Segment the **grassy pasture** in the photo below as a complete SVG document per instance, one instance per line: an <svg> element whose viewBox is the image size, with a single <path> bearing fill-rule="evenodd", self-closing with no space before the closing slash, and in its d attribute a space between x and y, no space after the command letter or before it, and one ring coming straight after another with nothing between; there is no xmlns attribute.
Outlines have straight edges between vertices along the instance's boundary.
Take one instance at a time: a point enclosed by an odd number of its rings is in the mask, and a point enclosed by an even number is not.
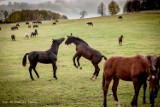
<svg viewBox="0 0 160 107"><path fill-rule="evenodd" d="M21 107L28 106L28 107L32 106L37 107L41 106L54 107L102 107L103 98L103 94L101 86L102 78L103 67L104 59L99 65L101 69L99 76L96 81L90 80L94 69L92 65L87 59L81 58L80 62L82 66L82 70L76 69L73 65L72 58L75 53L75 46L73 45L66 46L63 42L59 49L57 65L58 66L57 73L58 80L53 80L52 68L51 64L46 65L38 63L37 70L40 76L40 79L36 78L35 74L33 71L34 82L30 79L28 70L29 64L27 59L27 66L25 67L22 66L22 59L25 53L29 52L33 50L45 50L49 49L53 38L65 37L71 33L85 40L92 47L102 52L102 54L108 57L119 55L123 56L146 55L155 55L160 56L160 24L159 22L160 18L160 14L148 13L150 14L144 13L134 13L123 15L123 20L118 20L117 16L113 16L93 18L76 20L62 20L55 26L53 26L51 21L44 21L42 25L39 25L38 31L39 35L35 38L27 40L23 37L25 33L31 33L35 29L27 27L24 22L20 24L19 30L11 31L10 27L16 24L6 24L0 25L2 29L0 32L0 106L7 107L15 107L19 106ZM132 82L120 81L118 89L118 95L119 101L122 107L130 107L130 103L132 99L134 92ZM139 95L138 103L139 107L150 107L149 101L148 88L147 91L147 104L142 104L142 88ZM108 97L108 107L115 107L111 89L112 84L111 82ZM118 46L118 38L122 33L124 36L124 41L123 46ZM159 107L160 97L160 93L156 100L155 107ZM12 33L16 35L16 41L12 42L10 37ZM88 27L86 23L92 21L94 25L93 27Z"/></svg>

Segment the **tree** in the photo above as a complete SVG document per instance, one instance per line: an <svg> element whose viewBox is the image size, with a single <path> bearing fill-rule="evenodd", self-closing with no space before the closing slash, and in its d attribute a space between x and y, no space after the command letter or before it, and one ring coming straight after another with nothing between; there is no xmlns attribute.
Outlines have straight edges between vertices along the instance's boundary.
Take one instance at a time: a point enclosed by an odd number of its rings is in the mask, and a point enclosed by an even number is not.
<svg viewBox="0 0 160 107"><path fill-rule="evenodd" d="M3 12L5 19L6 19L8 15L8 12L6 11Z"/></svg>
<svg viewBox="0 0 160 107"><path fill-rule="evenodd" d="M100 14L102 16L106 15L106 8L104 3L102 2L101 1L100 5L99 5L97 10L98 14Z"/></svg>
<svg viewBox="0 0 160 107"><path fill-rule="evenodd" d="M87 15L87 11L83 10L80 12L81 17L79 18L83 18Z"/></svg>
<svg viewBox="0 0 160 107"><path fill-rule="evenodd" d="M109 11L111 15L113 15L117 14L120 10L119 6L115 1L111 1L111 2L108 6Z"/></svg>

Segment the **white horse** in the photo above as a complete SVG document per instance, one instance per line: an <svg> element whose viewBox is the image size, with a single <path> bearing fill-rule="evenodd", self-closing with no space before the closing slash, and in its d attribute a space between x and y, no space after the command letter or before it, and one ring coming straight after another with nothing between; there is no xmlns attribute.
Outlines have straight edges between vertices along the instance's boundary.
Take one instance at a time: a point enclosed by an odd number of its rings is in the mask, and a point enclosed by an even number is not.
<svg viewBox="0 0 160 107"><path fill-rule="evenodd" d="M29 34L27 33L25 33L25 38L29 39Z"/></svg>

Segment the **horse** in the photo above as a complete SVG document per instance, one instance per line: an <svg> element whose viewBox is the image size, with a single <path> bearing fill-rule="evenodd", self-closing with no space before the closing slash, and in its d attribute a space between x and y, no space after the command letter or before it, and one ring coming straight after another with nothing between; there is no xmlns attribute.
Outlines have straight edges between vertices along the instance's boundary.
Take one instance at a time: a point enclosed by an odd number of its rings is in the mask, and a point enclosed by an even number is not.
<svg viewBox="0 0 160 107"><path fill-rule="evenodd" d="M26 66L26 61L27 63L26 58L28 54L28 59L30 63L29 69L30 77L33 81L34 79L32 75L32 68L39 79L39 75L36 69L36 66L38 62L45 64L50 64L51 62L53 69L53 76L56 80L57 78L56 73L57 67L56 63L57 59L57 57L59 46L64 40L64 38L59 38L61 39L54 39L52 42L51 48L49 50L43 51L33 51L25 54L22 60L22 65L25 66Z"/></svg>
<svg viewBox="0 0 160 107"><path fill-rule="evenodd" d="M11 26L11 30L18 30L18 27L17 26L13 26L12 28Z"/></svg>
<svg viewBox="0 0 160 107"><path fill-rule="evenodd" d="M13 41L15 41L15 35L11 35L12 42Z"/></svg>
<svg viewBox="0 0 160 107"><path fill-rule="evenodd" d="M17 22L16 27L20 27L19 22L18 24Z"/></svg>
<svg viewBox="0 0 160 107"><path fill-rule="evenodd" d="M29 25L29 22L26 22L26 25Z"/></svg>
<svg viewBox="0 0 160 107"><path fill-rule="evenodd" d="M56 22L53 22L53 25L56 25Z"/></svg>
<svg viewBox="0 0 160 107"><path fill-rule="evenodd" d="M98 75L100 70L99 66L98 65L100 61L101 63L102 57L106 60L107 58L103 55L97 50L92 48L87 44L89 43L87 43L83 40L77 37L72 36L72 32L70 36L69 35L66 41L65 42L66 45L68 45L72 43L76 45L76 53L73 58L73 64L76 68L80 67L81 70L83 68L79 66L81 65L80 64L79 61L81 57L82 56L87 59L91 61L95 69L95 73L94 71L92 78L90 79L94 79L93 80L97 78ZM77 57L77 61L78 65L76 64L75 60Z"/></svg>
<svg viewBox="0 0 160 107"><path fill-rule="evenodd" d="M33 28L36 28L34 27L39 28L39 26L37 25L33 25Z"/></svg>
<svg viewBox="0 0 160 107"><path fill-rule="evenodd" d="M147 58L149 63L151 67L150 71L154 73L155 75L156 81L155 82L156 84L154 93L151 93L150 95L150 99L151 107L154 107L154 101L155 103L154 99L157 97L159 89L160 85L159 87L160 73L160 57L148 55L148 56L145 57ZM147 85L146 81L143 86L144 90L143 103L146 103L146 99L145 94L147 86Z"/></svg>
<svg viewBox="0 0 160 107"><path fill-rule="evenodd" d="M122 46L122 42L124 37L123 36L122 34L118 39L119 43L119 46Z"/></svg>
<svg viewBox="0 0 160 107"><path fill-rule="evenodd" d="M89 25L87 26L93 26L93 23L91 22L86 23Z"/></svg>
<svg viewBox="0 0 160 107"><path fill-rule="evenodd" d="M146 83L147 78L149 77L150 81L149 82L149 89L151 94L150 98L152 98L154 97L152 93L154 93L155 87L156 85L155 80L156 82L156 77L157 73L154 73L150 71L151 67L149 63L147 58L144 56L137 55L137 56L128 57L116 56L110 58L106 61L105 61L103 69L104 70L103 74L102 85L104 99L103 97L103 103L104 107L108 106L107 105L107 98L106 96L108 92L109 85L112 79L113 79L113 83L112 90L115 102L115 104L119 107L120 107L120 105L118 101L117 92L117 88L119 83L119 79L121 79L127 81L132 81L134 86L134 91L135 93L133 98L131 104L132 107L137 107L137 103L139 91L142 85Z"/></svg>
<svg viewBox="0 0 160 107"><path fill-rule="evenodd" d="M31 28L31 25L29 25L28 28Z"/></svg>
<svg viewBox="0 0 160 107"><path fill-rule="evenodd" d="M123 17L121 16L119 16L118 19L123 19Z"/></svg>
<svg viewBox="0 0 160 107"><path fill-rule="evenodd" d="M25 35L26 40L27 39L29 39L29 34L27 32Z"/></svg>
<svg viewBox="0 0 160 107"><path fill-rule="evenodd" d="M30 38L31 37L32 39L32 35L34 37L35 35L35 38L37 34L38 36L38 32L36 28L34 32L31 32Z"/></svg>

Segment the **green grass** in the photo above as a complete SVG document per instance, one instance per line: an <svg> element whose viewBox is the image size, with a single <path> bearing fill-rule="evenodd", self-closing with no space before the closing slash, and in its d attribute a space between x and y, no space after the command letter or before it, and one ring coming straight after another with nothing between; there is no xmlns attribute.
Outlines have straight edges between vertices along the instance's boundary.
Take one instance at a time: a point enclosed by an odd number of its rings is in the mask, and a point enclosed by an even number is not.
<svg viewBox="0 0 160 107"><path fill-rule="evenodd" d="M20 23L20 27L19 30L11 31L10 27L16 24L4 24L0 25L2 29L0 32L0 106L11 107L18 106L22 107L27 106L31 106L40 107L38 106L57 107L102 107L103 97L103 92L101 87L103 67L104 59L99 65L101 69L99 76L96 81L90 80L94 69L92 65L87 59L81 58L80 62L82 66L82 70L76 69L73 65L72 58L75 53L75 47L73 44L68 46L63 42L59 49L57 65L58 66L57 73L58 80L54 80L53 77L52 68L51 64L47 65L41 64L39 63L37 66L37 70L40 76L40 79L36 78L34 71L33 74L35 81L30 80L28 69L29 64L27 61L27 67L22 67L22 59L25 53L35 50L45 50L49 49L53 38L65 37L71 33L76 36L81 38L88 42L90 46L102 52L102 54L108 57L119 55L123 56L146 55L155 55L160 56L160 26L159 22L160 18L160 14L147 14L133 13L131 14L127 14L123 16L124 20L118 20L116 16L101 17L95 18L75 20L61 20L56 26L52 26L52 21L45 21L38 29L39 35L35 38L27 40L24 38L24 34L34 31L34 28L29 29L25 23ZM132 99L134 92L132 82L120 81L118 89L118 95L119 101L122 107L130 107L130 103ZM142 104L142 88L139 95L138 103L139 107L150 107L149 100L149 94L147 88L147 104ZM108 107L115 107L111 89L112 83L110 85L108 96ZM123 34L124 36L124 41L123 46L118 46L118 37ZM16 41L12 42L10 37L12 33L16 35ZM92 21L95 27L89 27L85 24L90 21ZM158 107L158 103L160 102L160 93L156 100L155 107Z"/></svg>

